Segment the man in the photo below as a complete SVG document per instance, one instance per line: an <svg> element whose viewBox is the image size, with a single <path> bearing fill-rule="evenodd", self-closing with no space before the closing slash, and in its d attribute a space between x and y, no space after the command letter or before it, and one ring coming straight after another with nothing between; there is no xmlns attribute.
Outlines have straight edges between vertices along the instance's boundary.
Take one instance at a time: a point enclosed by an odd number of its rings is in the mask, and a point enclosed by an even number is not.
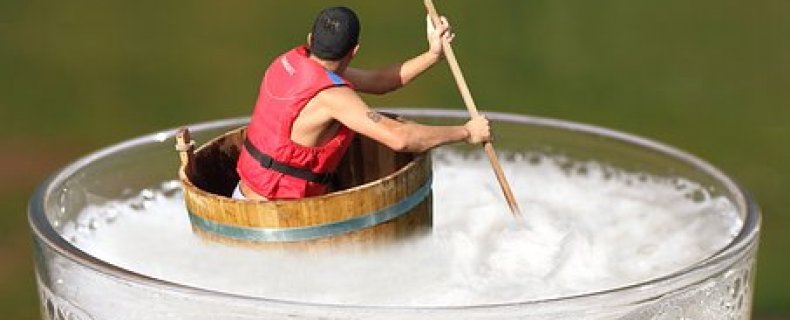
<svg viewBox="0 0 790 320"><path fill-rule="evenodd" d="M295 199L325 194L330 175L336 168L356 133L362 134L400 152L422 152L441 145L456 142L481 143L490 140L489 120L479 116L460 126L428 126L415 123L404 123L382 116L368 107L355 91L377 94L383 94L400 88L437 63L443 57L442 40L451 41L453 36L446 19L442 17L442 24L434 28L429 20L427 34L429 47L426 52L405 62L382 69L366 70L348 67L359 49L360 24L356 15L350 8L334 7L320 11L307 38L308 46L300 46L275 59L265 73L237 168L241 180L234 194L235 199Z"/></svg>

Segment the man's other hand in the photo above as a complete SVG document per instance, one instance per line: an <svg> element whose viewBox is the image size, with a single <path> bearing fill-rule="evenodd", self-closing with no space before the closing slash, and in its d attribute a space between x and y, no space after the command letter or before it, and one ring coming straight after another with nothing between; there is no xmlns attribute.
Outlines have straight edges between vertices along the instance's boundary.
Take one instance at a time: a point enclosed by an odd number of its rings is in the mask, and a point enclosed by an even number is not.
<svg viewBox="0 0 790 320"><path fill-rule="evenodd" d="M466 139L467 142L471 144L477 144L487 142L491 140L491 135L489 121L488 119L481 115L474 117L467 122L464 126L467 131L469 135Z"/></svg>

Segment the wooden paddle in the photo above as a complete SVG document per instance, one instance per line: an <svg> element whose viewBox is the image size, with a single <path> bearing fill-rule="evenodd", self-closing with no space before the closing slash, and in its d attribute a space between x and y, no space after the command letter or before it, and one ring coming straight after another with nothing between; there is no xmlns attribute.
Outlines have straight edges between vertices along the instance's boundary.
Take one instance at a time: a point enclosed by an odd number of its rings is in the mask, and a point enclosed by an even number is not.
<svg viewBox="0 0 790 320"><path fill-rule="evenodd" d="M447 60L460 92L467 108L471 116L474 117L479 115L478 111L454 53L451 45L448 41L442 40L444 54ZM485 142L484 148L506 199L513 215L517 217L521 215L520 210L502 169L493 146L491 142ZM424 0L428 13L433 22L434 26L439 26L441 23L440 17L435 8L432 0Z"/></svg>

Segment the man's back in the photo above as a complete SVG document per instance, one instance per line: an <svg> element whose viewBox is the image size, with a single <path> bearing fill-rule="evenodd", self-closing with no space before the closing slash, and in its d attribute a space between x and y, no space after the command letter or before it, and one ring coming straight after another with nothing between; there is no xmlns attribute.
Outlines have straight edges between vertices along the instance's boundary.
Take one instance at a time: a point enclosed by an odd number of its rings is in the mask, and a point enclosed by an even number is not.
<svg viewBox="0 0 790 320"><path fill-rule="evenodd" d="M302 109L323 89L349 85L345 80L311 60L306 47L299 47L279 57L271 64L265 75L260 88L259 97L247 133L248 144L241 154L238 165L238 171L241 177L254 192L269 199L299 198L321 194L326 190L327 181L303 179L290 173L301 170L319 175L331 172L335 169L353 136L353 132L347 129L337 128L330 137L326 133L329 121L324 121L323 125L314 121L306 126L302 120L299 126L295 126L297 118L308 121L314 118L301 117ZM319 144L303 144L292 140L292 129L296 127L303 133L305 129L317 132L317 137L327 137ZM277 164L268 164L269 158ZM276 170L282 165L286 170Z"/></svg>

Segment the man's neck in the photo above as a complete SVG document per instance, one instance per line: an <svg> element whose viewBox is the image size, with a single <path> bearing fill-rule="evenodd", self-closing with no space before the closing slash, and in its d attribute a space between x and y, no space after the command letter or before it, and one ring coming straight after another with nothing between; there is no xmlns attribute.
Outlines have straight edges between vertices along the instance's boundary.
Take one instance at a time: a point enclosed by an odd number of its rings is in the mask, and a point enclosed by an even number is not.
<svg viewBox="0 0 790 320"><path fill-rule="evenodd" d="M319 64L325 69L337 73L340 68L342 64L342 61L330 61L321 59L311 54L309 58Z"/></svg>

